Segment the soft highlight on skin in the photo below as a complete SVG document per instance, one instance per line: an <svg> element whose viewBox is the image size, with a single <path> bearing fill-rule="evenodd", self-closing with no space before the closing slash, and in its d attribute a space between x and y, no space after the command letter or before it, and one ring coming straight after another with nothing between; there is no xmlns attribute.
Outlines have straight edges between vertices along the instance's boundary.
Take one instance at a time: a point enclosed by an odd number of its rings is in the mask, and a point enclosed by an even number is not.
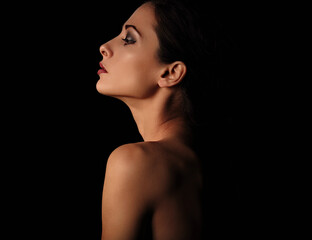
<svg viewBox="0 0 312 240"><path fill-rule="evenodd" d="M126 144L117 148L111 153L107 162L103 191L102 206L102 240L133 240L138 238L142 229L144 216L149 215L150 219L146 220L153 232L153 238L157 240L176 239L176 240L199 239L201 231L201 215L199 195L202 183L199 163L196 155L192 149L192 132L185 117L183 102L183 91L180 85L187 73L187 67L183 61L178 60L168 63L161 62L158 55L159 47L159 41L155 29L157 25L154 6L150 3L145 3L138 8L125 23L121 33L115 38L100 46L100 52L103 58L101 63L108 72L100 73L96 88L99 93L121 100L129 107L142 137L144 142Z"/></svg>

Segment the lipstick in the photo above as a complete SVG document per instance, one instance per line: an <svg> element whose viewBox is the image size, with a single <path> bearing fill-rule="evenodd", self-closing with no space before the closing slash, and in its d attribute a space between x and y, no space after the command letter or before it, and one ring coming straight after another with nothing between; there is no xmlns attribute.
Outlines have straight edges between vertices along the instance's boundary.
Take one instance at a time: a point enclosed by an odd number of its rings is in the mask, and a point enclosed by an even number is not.
<svg viewBox="0 0 312 240"><path fill-rule="evenodd" d="M101 62L99 64L101 68L101 69L98 70L97 74L100 75L102 73L108 73L104 66L103 66Z"/></svg>

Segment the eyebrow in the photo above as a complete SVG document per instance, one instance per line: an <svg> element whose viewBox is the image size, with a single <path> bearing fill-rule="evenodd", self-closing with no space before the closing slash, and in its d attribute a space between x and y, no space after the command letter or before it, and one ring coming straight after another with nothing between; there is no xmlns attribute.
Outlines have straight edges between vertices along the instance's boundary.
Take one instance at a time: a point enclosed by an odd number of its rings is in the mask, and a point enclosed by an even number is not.
<svg viewBox="0 0 312 240"><path fill-rule="evenodd" d="M133 25L125 25L125 29L127 29L131 27L132 28L142 37L141 33L139 32L137 28Z"/></svg>

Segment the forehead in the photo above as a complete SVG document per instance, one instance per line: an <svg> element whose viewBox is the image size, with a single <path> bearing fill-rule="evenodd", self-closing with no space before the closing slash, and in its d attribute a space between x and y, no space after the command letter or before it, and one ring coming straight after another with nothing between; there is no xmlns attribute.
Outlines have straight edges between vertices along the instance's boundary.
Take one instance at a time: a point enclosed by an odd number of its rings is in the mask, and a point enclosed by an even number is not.
<svg viewBox="0 0 312 240"><path fill-rule="evenodd" d="M152 5L148 3L145 3L135 10L134 12L126 22L125 25L129 24L130 25L135 25L144 35L144 32L147 33L150 31L154 31L154 29L156 25L156 21L154 11L154 9Z"/></svg>

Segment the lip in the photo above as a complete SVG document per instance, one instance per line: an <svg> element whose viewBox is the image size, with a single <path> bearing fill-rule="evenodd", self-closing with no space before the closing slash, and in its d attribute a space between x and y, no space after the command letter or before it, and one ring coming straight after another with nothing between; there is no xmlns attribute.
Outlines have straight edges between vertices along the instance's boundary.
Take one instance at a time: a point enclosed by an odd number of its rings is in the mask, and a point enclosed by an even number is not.
<svg viewBox="0 0 312 240"><path fill-rule="evenodd" d="M99 64L101 68L102 69L99 69L97 73L98 73L98 75L102 73L109 73L107 71L101 62Z"/></svg>

